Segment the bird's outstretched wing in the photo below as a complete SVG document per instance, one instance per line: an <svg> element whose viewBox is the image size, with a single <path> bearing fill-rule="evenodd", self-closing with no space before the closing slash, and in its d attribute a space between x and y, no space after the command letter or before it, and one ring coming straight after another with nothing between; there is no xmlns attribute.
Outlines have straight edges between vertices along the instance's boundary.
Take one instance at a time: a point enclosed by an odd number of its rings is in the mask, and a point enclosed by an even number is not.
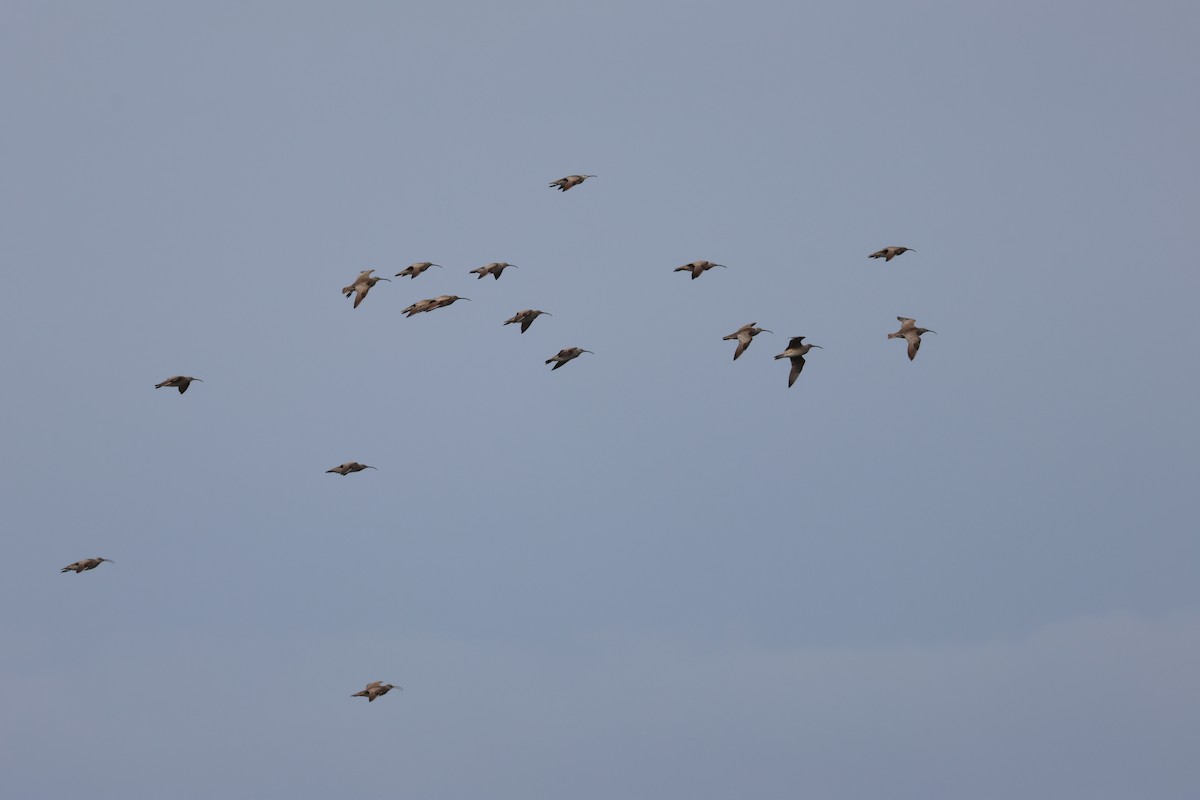
<svg viewBox="0 0 1200 800"><path fill-rule="evenodd" d="M734 353L733 360L737 360L750 344L752 340L752 336L748 330L744 328L736 332L736 337L739 343Z"/></svg>
<svg viewBox="0 0 1200 800"><path fill-rule="evenodd" d="M802 356L795 356L790 359L792 366L790 371L788 384L789 388L792 386L803 369L805 364L805 358Z"/></svg>
<svg viewBox="0 0 1200 800"><path fill-rule="evenodd" d="M910 331L905 337L908 343L908 355L910 361L914 359L921 346L921 339L919 334L915 333L915 331Z"/></svg>

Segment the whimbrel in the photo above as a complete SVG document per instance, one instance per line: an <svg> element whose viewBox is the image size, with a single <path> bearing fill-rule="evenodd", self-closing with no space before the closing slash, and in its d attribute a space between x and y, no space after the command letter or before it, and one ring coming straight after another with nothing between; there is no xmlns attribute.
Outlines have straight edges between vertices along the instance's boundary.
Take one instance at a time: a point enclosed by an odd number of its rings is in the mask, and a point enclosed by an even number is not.
<svg viewBox="0 0 1200 800"><path fill-rule="evenodd" d="M442 266L431 262L415 262L400 272L395 274L395 277L408 276L413 279L431 267L436 266L440 268Z"/></svg>
<svg viewBox="0 0 1200 800"><path fill-rule="evenodd" d="M342 291L347 298L352 294L357 293L353 306L356 309L372 287L379 281L390 281L390 279L370 275L374 269L362 271L352 284L343 288Z"/></svg>
<svg viewBox="0 0 1200 800"><path fill-rule="evenodd" d="M749 347L752 341L753 337L762 332L773 332L766 329L758 328L755 322L744 325L736 331L724 337L723 340L731 340L735 339L739 341L733 357L734 361Z"/></svg>
<svg viewBox="0 0 1200 800"><path fill-rule="evenodd" d="M597 177L594 175L571 175L549 183L549 188L557 188L561 191L564 192L575 186L580 184L590 177Z"/></svg>
<svg viewBox="0 0 1200 800"><path fill-rule="evenodd" d="M899 338L903 338L907 340L908 344L908 356L910 361L914 359L921 345L921 335L927 332L938 333L929 329L916 327L914 318L896 317L901 323L901 327L898 331L888 334L887 339Z"/></svg>
<svg viewBox="0 0 1200 800"><path fill-rule="evenodd" d="M61 574L72 570L77 574L85 571L94 569L104 562L116 563L109 559L96 557L81 560L68 565L60 570Z"/></svg>
<svg viewBox="0 0 1200 800"><path fill-rule="evenodd" d="M155 385L155 389L166 387L177 388L180 394L186 392L192 381L203 382L201 379L188 376L177 375L169 378L160 383Z"/></svg>
<svg viewBox="0 0 1200 800"><path fill-rule="evenodd" d="M372 702L378 697L385 695L393 688L402 690L402 687L396 686L389 684L384 684L380 681L375 681L368 684L365 689L350 696L353 697L367 697L368 701Z"/></svg>
<svg viewBox="0 0 1200 800"><path fill-rule="evenodd" d="M787 349L773 358L777 359L787 358L791 359L791 369L787 386L791 387L805 366L805 354L812 348L824 349L819 346L811 344L802 344L804 336L797 336L790 339Z"/></svg>
<svg viewBox="0 0 1200 800"><path fill-rule="evenodd" d="M696 261L676 268L674 271L690 271L693 280L699 277L703 272L716 267L721 267L725 268L725 265L718 264L708 261Z"/></svg>
<svg viewBox="0 0 1200 800"><path fill-rule="evenodd" d="M504 270L509 267L517 267L517 265L504 262L493 262L484 266L471 270L470 273L475 274L481 279L490 274L494 279L498 280Z"/></svg>
<svg viewBox="0 0 1200 800"><path fill-rule="evenodd" d="M887 261L891 260L895 257L911 250L915 253L915 250L907 247L889 246L869 255L868 258L874 259L883 258Z"/></svg>
<svg viewBox="0 0 1200 800"><path fill-rule="evenodd" d="M377 469L376 467L367 465L351 461L353 462L347 462L336 467L326 470L326 473L335 473L344 476L350 473L354 473L368 469Z"/></svg>
<svg viewBox="0 0 1200 800"><path fill-rule="evenodd" d="M557 362L551 371L558 369L566 363L585 352L595 354L591 351L576 347L571 347L559 351L559 353L544 362L547 364Z"/></svg>
<svg viewBox="0 0 1200 800"><path fill-rule="evenodd" d="M543 314L548 315L553 315L540 310L526 309L518 312L511 318L505 321L502 325L520 323L521 327L520 332L524 333L538 316Z"/></svg>

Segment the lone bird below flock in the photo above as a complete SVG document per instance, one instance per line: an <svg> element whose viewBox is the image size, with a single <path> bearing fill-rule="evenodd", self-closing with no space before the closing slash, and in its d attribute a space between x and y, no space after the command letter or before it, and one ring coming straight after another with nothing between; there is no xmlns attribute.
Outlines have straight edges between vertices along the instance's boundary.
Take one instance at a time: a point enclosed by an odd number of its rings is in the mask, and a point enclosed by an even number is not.
<svg viewBox="0 0 1200 800"><path fill-rule="evenodd" d="M585 352L595 354L591 351L576 347L562 349L553 357L545 361L546 364L557 362L552 368L552 372L571 360L576 358Z"/></svg>
<svg viewBox="0 0 1200 800"><path fill-rule="evenodd" d="M347 462L336 467L326 470L326 473L334 473L345 476L350 473L354 473L368 469L378 469L375 467L355 462Z"/></svg>
<svg viewBox="0 0 1200 800"><path fill-rule="evenodd" d="M734 361L749 347L752 341L753 337L762 332L773 332L766 329L756 327L757 323L753 322L742 326L736 331L724 337L723 340L731 340L735 339L739 341L733 357Z"/></svg>
<svg viewBox="0 0 1200 800"><path fill-rule="evenodd" d="M811 344L802 344L804 336L797 336L790 339L787 349L773 358L777 359L789 358L791 362L791 369L787 386L791 387L805 366L805 356L811 348L824 349L819 346Z"/></svg>
<svg viewBox="0 0 1200 800"><path fill-rule="evenodd" d="M523 333L527 330L535 319L540 315L553 315L540 310L527 309L518 312L511 318L505 321L502 325L507 325L517 323L521 325L520 331Z"/></svg>
<svg viewBox="0 0 1200 800"><path fill-rule="evenodd" d="M475 274L481 279L490 274L494 279L498 280L504 270L509 267L517 268L517 265L504 262L493 262L481 267L469 271L470 273Z"/></svg>
<svg viewBox="0 0 1200 800"><path fill-rule="evenodd" d="M347 298L352 294L357 293L353 306L356 309L372 287L379 281L386 281L390 282L390 279L370 275L374 269L362 271L352 284L343 288L342 291Z"/></svg>
<svg viewBox="0 0 1200 800"><path fill-rule="evenodd" d="M721 267L726 268L725 265L718 264L708 261L696 261L676 268L674 271L687 271L691 272L693 280L699 277L702 273L715 267Z"/></svg>
<svg viewBox="0 0 1200 800"><path fill-rule="evenodd" d="M889 246L869 255L868 258L874 259L883 258L887 261L891 260L895 257L911 250L915 252L912 248L893 246Z"/></svg>
<svg viewBox="0 0 1200 800"><path fill-rule="evenodd" d="M384 684L380 681L375 681L368 684L365 689L350 696L353 697L366 697L369 702L373 702L376 698L384 695L394 688L402 690L402 687L395 686L390 684Z"/></svg>
<svg viewBox="0 0 1200 800"><path fill-rule="evenodd" d="M929 329L916 327L914 318L896 317L902 324L898 331L888 334L887 339L904 338L908 343L908 356L910 361L914 359L921 346L921 335L927 332L938 333Z"/></svg>
<svg viewBox="0 0 1200 800"><path fill-rule="evenodd" d="M85 571L94 569L104 562L116 563L109 559L97 557L78 561L68 565L60 570L61 574L69 571L73 571L77 574Z"/></svg>
<svg viewBox="0 0 1200 800"><path fill-rule="evenodd" d="M564 192L584 182L588 178L597 176L594 175L570 175L550 183L548 188L557 188L561 191Z"/></svg>
<svg viewBox="0 0 1200 800"><path fill-rule="evenodd" d="M173 376L154 386L156 389L166 387L177 388L180 394L186 392L192 381L203 382L201 379L188 376Z"/></svg>
<svg viewBox="0 0 1200 800"><path fill-rule="evenodd" d="M415 314L426 312L451 305L458 300L470 300L470 298L443 295L433 298L419 301L407 307L400 312L411 318Z"/></svg>
<svg viewBox="0 0 1200 800"><path fill-rule="evenodd" d="M431 262L415 262L400 272L395 274L395 277L407 276L413 279L431 267L436 266L440 268L442 266Z"/></svg>

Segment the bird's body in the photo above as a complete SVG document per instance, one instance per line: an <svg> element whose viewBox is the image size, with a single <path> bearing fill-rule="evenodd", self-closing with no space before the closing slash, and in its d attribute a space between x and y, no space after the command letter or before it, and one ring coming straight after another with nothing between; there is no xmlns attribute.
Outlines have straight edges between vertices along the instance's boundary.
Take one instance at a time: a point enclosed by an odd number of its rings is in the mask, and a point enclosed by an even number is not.
<svg viewBox="0 0 1200 800"><path fill-rule="evenodd" d="M580 184L590 177L597 177L594 175L570 175L552 182L549 184L549 188L557 188L561 191L564 192Z"/></svg>
<svg viewBox="0 0 1200 800"><path fill-rule="evenodd" d="M390 279L370 275L375 270L371 269L362 271L350 286L343 287L342 291L347 298L356 293L353 307L357 308L373 286L380 281L390 281Z"/></svg>
<svg viewBox="0 0 1200 800"><path fill-rule="evenodd" d="M335 473L343 476L362 471L366 469L378 469L375 467L351 461L325 471L328 473Z"/></svg>
<svg viewBox="0 0 1200 800"><path fill-rule="evenodd" d="M413 279L431 267L436 266L440 268L440 265L430 262L415 262L400 272L396 273L395 277L407 276Z"/></svg>
<svg viewBox="0 0 1200 800"><path fill-rule="evenodd" d="M517 267L517 265L504 262L494 262L469 271L473 274L477 274L477 278L481 279L490 274L494 279L498 280L504 270L509 267Z"/></svg>
<svg viewBox="0 0 1200 800"><path fill-rule="evenodd" d="M555 363L551 370L556 370L571 360L578 357L584 352L593 353L591 351L576 347L571 347L559 351L559 353L544 362L547 364Z"/></svg>
<svg viewBox="0 0 1200 800"><path fill-rule="evenodd" d="M791 362L791 369L787 386L791 387L805 366L805 356L811 348L824 349L820 346L803 343L804 336L797 336L790 339L787 349L773 358L777 359L789 358Z"/></svg>
<svg viewBox="0 0 1200 800"><path fill-rule="evenodd" d="M888 339L903 338L907 340L908 346L907 350L910 361L914 359L921 346L921 335L927 332L938 333L929 329L916 327L914 318L896 317L902 324L898 331L888 334Z"/></svg>
<svg viewBox="0 0 1200 800"><path fill-rule="evenodd" d="M408 318L416 314L426 312L434 307L435 299L426 299L415 302L401 311L401 313L405 314Z"/></svg>
<svg viewBox="0 0 1200 800"><path fill-rule="evenodd" d="M732 340L736 339L738 342L733 358L735 360L749 347L752 341L753 337L762 332L773 332L766 329L756 327L757 323L753 322L742 326L736 331L728 335L723 337L723 340Z"/></svg>
<svg viewBox="0 0 1200 800"><path fill-rule="evenodd" d="M193 381L204 382L200 379L189 376L176 375L169 378L160 383L155 385L155 389L167 387L172 388L177 388L180 394L185 393Z"/></svg>
<svg viewBox="0 0 1200 800"><path fill-rule="evenodd" d="M459 300L471 300L468 298L449 295L443 295L433 298L419 301L402 310L403 313L410 317L418 313L422 313L430 311L450 305Z"/></svg>
<svg viewBox="0 0 1200 800"><path fill-rule="evenodd" d="M375 681L368 684L365 689L350 696L353 697L366 697L369 702L373 702L376 698L384 695L394 688L402 690L402 687L395 686L390 684L384 684L380 681Z"/></svg>
<svg viewBox="0 0 1200 800"><path fill-rule="evenodd" d="M519 323L521 327L521 333L524 333L538 316L543 314L548 315L553 315L548 312L532 309L527 309L518 312L512 317L504 322L503 325Z"/></svg>
<svg viewBox="0 0 1200 800"><path fill-rule="evenodd" d="M889 246L869 255L868 258L874 259L883 258L889 262L895 257L901 255L906 252L911 251L916 252L912 248L897 246Z"/></svg>
<svg viewBox="0 0 1200 800"><path fill-rule="evenodd" d="M72 570L77 574L85 571L94 569L104 562L115 563L106 558L96 557L81 560L68 565L60 570L61 574Z"/></svg>
<svg viewBox="0 0 1200 800"><path fill-rule="evenodd" d="M725 268L725 265L718 264L708 261L694 261L676 268L672 271L685 271L690 272L693 280L699 277L702 273L715 267L721 267Z"/></svg>

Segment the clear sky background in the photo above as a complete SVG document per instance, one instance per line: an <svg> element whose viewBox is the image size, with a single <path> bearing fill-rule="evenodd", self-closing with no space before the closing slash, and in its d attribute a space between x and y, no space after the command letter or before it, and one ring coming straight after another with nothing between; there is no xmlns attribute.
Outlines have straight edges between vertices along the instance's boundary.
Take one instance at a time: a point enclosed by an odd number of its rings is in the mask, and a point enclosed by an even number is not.
<svg viewBox="0 0 1200 800"><path fill-rule="evenodd" d="M7 0L0 29L1 443L0 770L13 798L418 798L523 800L880 798L1188 798L1200 792L1200 548L1197 544L1196 220L1200 208L1198 6L1190 2L870 2L50 3ZM421 259L446 268L376 286L357 311L337 291L367 267L388 276ZM777 354L798 333L821 345L792 389ZM912 364L889 334L901 314L935 330ZM724 336L750 320L769 328L735 364ZM472 300L408 320L401 307L445 292ZM405 687L370 705L349 695L377 678ZM501 321L529 306L551 311L523 335ZM542 361L569 345L595 350L553 373ZM671 269L698 258L728 264L693 281ZM184 396L152 386L177 373L202 377ZM497 282L467 273L490 260L518 263ZM90 555L117 560L77 577L59 567ZM599 176L563 195L546 184L580 171ZM917 249L886 265L865 255L890 243ZM348 459L379 467L344 479L323 471Z"/></svg>

